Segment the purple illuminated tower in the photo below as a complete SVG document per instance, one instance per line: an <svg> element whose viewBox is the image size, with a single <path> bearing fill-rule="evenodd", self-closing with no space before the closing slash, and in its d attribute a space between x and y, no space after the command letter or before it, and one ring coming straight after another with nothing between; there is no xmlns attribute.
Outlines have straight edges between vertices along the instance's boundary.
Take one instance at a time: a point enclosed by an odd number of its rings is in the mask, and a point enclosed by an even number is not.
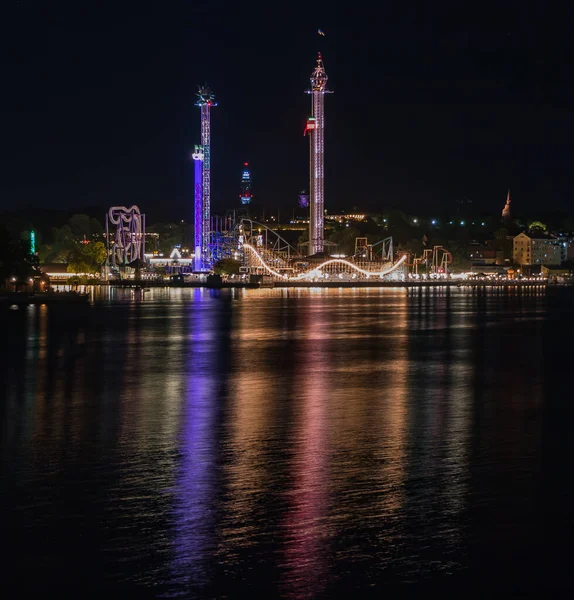
<svg viewBox="0 0 574 600"><path fill-rule="evenodd" d="M305 133L310 132L310 208L309 231L309 255L313 255L324 251L324 122L324 95L331 92L325 90L328 78L324 68L321 54L319 52L316 66L310 78L311 89L307 91L312 97L312 113L306 124Z"/></svg>
<svg viewBox="0 0 574 600"><path fill-rule="evenodd" d="M201 111L201 149L203 154L202 167L202 194L201 225L201 269L206 270L211 268L211 258L209 254L210 228L210 108L217 105L214 95L207 85L199 88L197 96L198 98L196 105L200 107Z"/></svg>
<svg viewBox="0 0 574 600"><path fill-rule="evenodd" d="M202 241L203 221L202 217L203 211L203 165L204 155L201 146L196 145L192 158L194 162L194 271L202 271Z"/></svg>

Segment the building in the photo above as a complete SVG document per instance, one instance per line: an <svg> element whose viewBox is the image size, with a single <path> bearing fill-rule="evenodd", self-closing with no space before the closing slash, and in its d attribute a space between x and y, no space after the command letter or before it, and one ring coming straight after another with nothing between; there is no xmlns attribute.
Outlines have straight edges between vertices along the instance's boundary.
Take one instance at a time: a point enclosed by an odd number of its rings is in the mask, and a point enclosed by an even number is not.
<svg viewBox="0 0 574 600"><path fill-rule="evenodd" d="M542 266L541 271L542 275L548 279L549 283L564 283L571 282L573 274L571 268L568 268L556 266Z"/></svg>
<svg viewBox="0 0 574 600"><path fill-rule="evenodd" d="M340 223L351 221L363 222L367 218L367 214L325 214L325 220L336 221Z"/></svg>
<svg viewBox="0 0 574 600"><path fill-rule="evenodd" d="M145 256L146 261L152 269L164 270L166 274L190 274L193 272L194 262L194 256L187 253L187 256L183 256L181 250L174 247L169 257L161 255L153 255L149 254Z"/></svg>
<svg viewBox="0 0 574 600"><path fill-rule="evenodd" d="M488 240L483 244L475 242L470 244L467 248L471 266L470 271L475 273L492 274L505 274L509 267L511 266L510 261L505 259L504 251L498 247L499 240Z"/></svg>
<svg viewBox="0 0 574 600"><path fill-rule="evenodd" d="M495 251L496 261L496 265L510 267L512 263L513 236L503 236L505 237L485 240L484 245L486 249Z"/></svg>
<svg viewBox="0 0 574 600"><path fill-rule="evenodd" d="M541 232L523 232L514 237L513 242L513 263L524 266L548 265L546 266L560 265L562 261L562 245L558 239Z"/></svg>
<svg viewBox="0 0 574 600"><path fill-rule="evenodd" d="M494 248L489 248L484 245L476 244L472 244L469 248L469 259L470 257L472 267L485 266L494 266L498 264L497 259L497 252Z"/></svg>
<svg viewBox="0 0 574 600"><path fill-rule="evenodd" d="M566 236L561 236L557 238L561 248L561 262L563 263L574 260L574 238Z"/></svg>

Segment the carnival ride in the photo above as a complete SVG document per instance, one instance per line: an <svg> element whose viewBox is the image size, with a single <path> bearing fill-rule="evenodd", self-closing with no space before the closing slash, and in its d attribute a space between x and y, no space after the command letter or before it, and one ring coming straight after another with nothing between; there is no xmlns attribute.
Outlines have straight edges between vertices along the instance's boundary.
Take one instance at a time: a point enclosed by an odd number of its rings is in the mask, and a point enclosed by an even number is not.
<svg viewBox="0 0 574 600"><path fill-rule="evenodd" d="M365 258L369 260L380 259L380 260L393 262L394 257L393 246L393 238L391 237L384 238L373 244L368 244L368 238L364 237L357 237L355 241L355 249L354 258Z"/></svg>
<svg viewBox="0 0 574 600"><path fill-rule="evenodd" d="M195 150L192 154L192 159L194 162L194 250L194 267L196 271L202 271L202 256L203 234L203 169L204 153L201 145L195 145Z"/></svg>
<svg viewBox="0 0 574 600"><path fill-rule="evenodd" d="M452 255L445 247L436 244L433 248L424 249L422 255L418 257L414 256L411 264L407 259L407 265L412 268L413 273L416 277L423 274L419 272L419 266L424 265L425 269L424 275L429 276L448 276L450 266L452 262ZM408 257L410 255L404 254Z"/></svg>
<svg viewBox="0 0 574 600"><path fill-rule="evenodd" d="M265 225L248 218L240 218L231 228L217 232L212 245L211 254L220 258L233 258L242 262L242 273L265 275L276 281L315 281L334 278L345 279L401 279L405 277L404 266L407 260L407 256L401 256L398 261L393 261L392 238L386 238L371 246L369 257L356 252L353 256L336 255L320 257L309 257L300 253L278 233Z"/></svg>
<svg viewBox="0 0 574 600"><path fill-rule="evenodd" d="M201 147L197 147L192 157L195 162L195 191L194 195L195 247L195 265L197 270L209 270L213 263L212 259L209 254L210 224L211 218L211 176L210 153L211 127L210 114L211 108L217 106L214 94L206 84L198 89L196 106L201 108ZM198 241L202 241L199 248ZM197 187L201 183L201 189ZM201 182L199 181L201 175Z"/></svg>
<svg viewBox="0 0 574 600"><path fill-rule="evenodd" d="M114 267L121 267L128 266L137 260L143 261L145 253L145 214L141 214L138 206L134 205L128 208L124 206L117 206L111 207L106 215L106 237L108 261ZM115 233L111 234L110 225L115 226Z"/></svg>
<svg viewBox="0 0 574 600"><path fill-rule="evenodd" d="M324 251L324 131L325 127L324 104L325 94L333 92L326 89L328 78L323 64L322 55L318 53L317 64L310 77L311 89L305 92L311 95L311 116L307 119L304 134L309 133L310 145L310 195L309 242L309 254L313 255Z"/></svg>
<svg viewBox="0 0 574 600"><path fill-rule="evenodd" d="M320 52L310 79L311 112L303 133L309 136L309 193L302 191L299 197L300 207L309 209L309 241L302 242L297 250L274 230L249 218L248 206L252 201L251 176L248 163L244 163L240 194L242 209L222 218L211 215L211 172L210 157L211 123L210 118L211 108L217 106L213 92L206 86L200 87L196 104L201 110L201 144L195 147L193 154L195 180L194 195L194 232L193 261L195 274L210 272L220 260L231 258L241 262L243 274L266 275L278 281L314 281L336 277L340 279L405 279L410 265L418 274L418 267L422 262L434 273L447 273L452 257L444 248L436 246L433 250L425 250L422 257L414 257L411 264L408 252L395 257L392 236L370 244L366 237L356 239L354 254L347 256L336 252L337 245L325 239L324 232L325 211L324 207L325 95L333 92L327 89L328 78Z"/></svg>

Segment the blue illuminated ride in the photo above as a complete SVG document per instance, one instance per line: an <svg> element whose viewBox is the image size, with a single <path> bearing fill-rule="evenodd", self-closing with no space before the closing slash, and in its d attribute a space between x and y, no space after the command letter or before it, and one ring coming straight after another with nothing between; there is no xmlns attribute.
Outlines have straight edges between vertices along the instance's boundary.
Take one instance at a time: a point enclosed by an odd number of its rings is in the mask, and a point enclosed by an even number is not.
<svg viewBox="0 0 574 600"><path fill-rule="evenodd" d="M251 175L248 166L249 166L248 162L244 162L244 166L242 174L241 183L241 190L240 197L242 205L247 205L251 203L253 196L252 192L251 179Z"/></svg>

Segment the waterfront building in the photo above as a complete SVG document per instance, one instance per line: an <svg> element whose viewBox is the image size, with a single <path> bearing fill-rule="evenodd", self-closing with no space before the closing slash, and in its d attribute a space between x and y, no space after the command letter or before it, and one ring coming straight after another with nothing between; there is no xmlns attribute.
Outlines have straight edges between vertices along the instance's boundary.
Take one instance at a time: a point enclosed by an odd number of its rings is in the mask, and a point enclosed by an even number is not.
<svg viewBox="0 0 574 600"><path fill-rule="evenodd" d="M560 245L561 249L561 262L564 263L568 261L574 260L574 238L566 236L558 236L557 239Z"/></svg>
<svg viewBox="0 0 574 600"><path fill-rule="evenodd" d="M562 261L562 247L558 239L542 232L523 232L514 237L513 242L513 262L522 266L547 265L560 265Z"/></svg>
<svg viewBox="0 0 574 600"><path fill-rule="evenodd" d="M541 273L546 279L547 277L549 283L564 284L572 282L573 272L571 267L559 266L544 266L544 264L541 268Z"/></svg>
<svg viewBox="0 0 574 600"><path fill-rule="evenodd" d="M479 244L471 244L469 247L469 256L471 263L471 267L492 266L500 264L497 260L497 250L493 248L489 248L485 245Z"/></svg>

